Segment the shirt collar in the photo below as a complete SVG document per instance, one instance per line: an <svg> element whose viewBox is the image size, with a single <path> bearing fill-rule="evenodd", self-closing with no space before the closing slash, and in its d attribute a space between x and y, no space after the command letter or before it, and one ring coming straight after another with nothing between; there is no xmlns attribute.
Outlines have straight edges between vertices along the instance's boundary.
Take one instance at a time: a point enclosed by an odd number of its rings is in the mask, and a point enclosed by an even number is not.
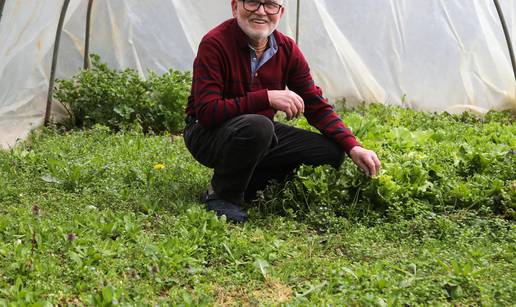
<svg viewBox="0 0 516 307"><path fill-rule="evenodd" d="M278 46L274 35L272 33L269 37L269 48L270 48L275 52L273 53L277 52L278 48Z"/></svg>

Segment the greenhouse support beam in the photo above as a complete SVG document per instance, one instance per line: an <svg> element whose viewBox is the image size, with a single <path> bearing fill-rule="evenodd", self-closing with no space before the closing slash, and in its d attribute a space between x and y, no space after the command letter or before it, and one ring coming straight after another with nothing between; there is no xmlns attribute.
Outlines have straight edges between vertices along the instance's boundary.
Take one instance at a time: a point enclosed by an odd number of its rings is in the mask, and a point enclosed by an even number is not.
<svg viewBox="0 0 516 307"><path fill-rule="evenodd" d="M0 0L0 22L2 17L4 7L6 0Z"/></svg>
<svg viewBox="0 0 516 307"><path fill-rule="evenodd" d="M297 0L297 4L296 21L296 31L295 38L296 44L299 44L299 33L300 15L300 0Z"/></svg>
<svg viewBox="0 0 516 307"><path fill-rule="evenodd" d="M56 33L54 46L53 53L51 70L50 74L49 87L47 99L46 109L44 123L46 127L49 122L51 110L53 91L58 55L60 39L63 25L67 10L70 0L65 0L62 7L57 29Z"/></svg>
<svg viewBox="0 0 516 307"><path fill-rule="evenodd" d="M494 3L500 19L508 47L509 51L509 53L512 65L513 72L516 82L516 64L513 47L509 33L501 7L498 0L494 0Z"/></svg>
<svg viewBox="0 0 516 307"><path fill-rule="evenodd" d="M84 59L83 68L85 69L89 69L91 65L89 54L90 33L91 15L93 0L89 0L88 3L86 20L85 39Z"/></svg>

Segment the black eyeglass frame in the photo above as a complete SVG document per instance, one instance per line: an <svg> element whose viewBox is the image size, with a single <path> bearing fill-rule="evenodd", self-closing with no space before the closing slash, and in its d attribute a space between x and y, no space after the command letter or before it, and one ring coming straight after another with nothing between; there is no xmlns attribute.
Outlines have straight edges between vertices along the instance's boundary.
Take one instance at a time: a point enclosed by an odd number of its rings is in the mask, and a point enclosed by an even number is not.
<svg viewBox="0 0 516 307"><path fill-rule="evenodd" d="M254 0L252 1L258 2L260 3L256 9L252 10L251 10L246 7L246 2L247 4L248 0L238 0L241 1L243 4L243 8L247 11L251 13L253 13L259 10L261 5L262 6L264 7L264 12L268 15L275 15L279 14L283 5L273 2L268 2L270 3L258 1ZM265 6L267 4L271 4L271 3L276 5L277 7L277 11L274 13L267 12L267 10Z"/></svg>

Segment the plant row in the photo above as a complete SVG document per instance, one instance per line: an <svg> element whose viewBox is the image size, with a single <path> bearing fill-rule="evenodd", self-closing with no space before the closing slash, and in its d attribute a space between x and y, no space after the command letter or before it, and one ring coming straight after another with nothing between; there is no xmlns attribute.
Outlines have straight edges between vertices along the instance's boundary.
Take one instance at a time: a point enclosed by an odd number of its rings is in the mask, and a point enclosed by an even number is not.
<svg viewBox="0 0 516 307"><path fill-rule="evenodd" d="M459 115L425 113L401 108L374 105L342 112L342 117L366 147L376 151L382 162L382 169L378 177L368 178L357 169L349 158L339 168L302 166L286 184L273 186L266 195L263 207L269 210L295 215L311 221L320 226L331 224L331 220L338 216L374 220L381 215L392 219L407 218L422 214L429 216L439 213L449 213L471 210L483 215L500 215L509 219L515 219L516 201L516 176L515 169L516 129L513 122L513 116L508 112L491 112L481 119L467 113ZM305 120L299 120L298 126L311 129Z"/></svg>

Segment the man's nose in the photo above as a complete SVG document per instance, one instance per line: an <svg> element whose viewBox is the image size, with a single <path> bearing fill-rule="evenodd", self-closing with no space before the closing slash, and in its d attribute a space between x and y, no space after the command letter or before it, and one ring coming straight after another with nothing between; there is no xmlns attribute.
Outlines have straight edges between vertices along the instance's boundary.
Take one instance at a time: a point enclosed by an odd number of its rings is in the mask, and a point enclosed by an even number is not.
<svg viewBox="0 0 516 307"><path fill-rule="evenodd" d="M261 3L257 10L253 13L260 15L267 15L265 11L265 4L263 3Z"/></svg>

